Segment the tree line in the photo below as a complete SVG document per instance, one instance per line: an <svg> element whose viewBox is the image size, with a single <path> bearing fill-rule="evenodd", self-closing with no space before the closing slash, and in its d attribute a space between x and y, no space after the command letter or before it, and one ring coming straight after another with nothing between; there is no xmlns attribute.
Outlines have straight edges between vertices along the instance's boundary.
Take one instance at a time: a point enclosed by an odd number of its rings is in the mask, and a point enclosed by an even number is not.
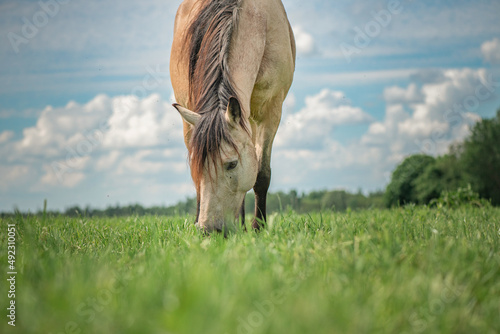
<svg viewBox="0 0 500 334"><path fill-rule="evenodd" d="M500 109L493 119L484 119L474 125L470 135L464 142L451 146L448 154L436 157L421 154L417 154L407 157L394 171L390 182L386 189L384 200L387 207L412 203L419 204L430 204L444 193L456 191L470 187L470 189L482 198L491 201L492 205L500 206Z"/></svg>
<svg viewBox="0 0 500 334"><path fill-rule="evenodd" d="M269 193L267 200L267 209L269 213L292 210L299 213L328 210L336 211L340 211L375 208L384 208L384 191L373 192L367 195L363 194L360 190L354 193L343 190L324 190L298 194L297 190L292 190L287 193L283 192ZM63 215L71 217L77 217L81 216L90 217L121 217L134 215L141 216L147 215L160 216L174 216L191 214L192 215L196 214L197 203L195 198L188 198L171 206L161 206L145 207L140 204L134 204L123 206L117 204L103 209L93 208L89 206L81 207L76 205L69 207L62 212L54 211L41 210L31 214L40 215ZM255 198L253 193L248 193L245 199L245 209L247 213L254 213ZM7 217L22 213L17 211L13 213L0 213L0 217Z"/></svg>
<svg viewBox="0 0 500 334"><path fill-rule="evenodd" d="M384 193L381 191L365 195L359 191L356 193L352 193L342 190L337 190L329 191L325 190L299 194L295 189L287 193L283 192L271 193L268 194L267 205L268 213L290 210L301 213L324 210L344 211L348 209L357 209L380 208L384 207L383 197ZM166 216L173 216L190 214L192 215L196 214L197 203L195 198L188 198L171 206L161 206L145 207L139 204L120 206L119 204L102 209L91 208L90 206L85 207L73 206L68 208L63 212L53 211L44 213L46 214L57 215L62 214L66 216L73 217L83 216L90 217L116 217L136 215L139 216L149 215ZM255 198L253 192L246 195L245 204L245 209L247 213L253 213L254 208ZM3 213L0 216L6 216L11 214ZM35 214L44 214L43 210Z"/></svg>

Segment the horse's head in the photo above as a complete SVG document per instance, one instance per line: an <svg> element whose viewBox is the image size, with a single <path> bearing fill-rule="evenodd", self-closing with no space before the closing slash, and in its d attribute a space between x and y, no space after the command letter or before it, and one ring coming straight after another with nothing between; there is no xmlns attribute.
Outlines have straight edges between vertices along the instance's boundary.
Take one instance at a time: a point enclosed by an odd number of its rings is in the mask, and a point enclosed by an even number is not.
<svg viewBox="0 0 500 334"><path fill-rule="evenodd" d="M199 210L197 218L198 226L208 232L231 228L238 217L245 195L255 184L258 171L258 164L255 145L254 147L250 133L242 118L241 106L236 98L230 98L227 108L224 113L217 111L203 114L194 112L179 105L174 105L184 119L190 126L187 137L187 144L190 156L190 163L191 173L197 190Z"/></svg>

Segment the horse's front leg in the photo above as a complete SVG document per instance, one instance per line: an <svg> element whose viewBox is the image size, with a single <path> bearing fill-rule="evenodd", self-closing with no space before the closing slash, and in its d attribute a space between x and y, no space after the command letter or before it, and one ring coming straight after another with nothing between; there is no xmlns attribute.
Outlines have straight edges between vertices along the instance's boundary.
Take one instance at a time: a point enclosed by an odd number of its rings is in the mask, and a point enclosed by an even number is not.
<svg viewBox="0 0 500 334"><path fill-rule="evenodd" d="M252 224L253 228L258 230L262 228L267 219L266 205L267 199L267 193L270 185L271 175L270 160L262 164L257 177L256 183L254 187L255 199L255 218Z"/></svg>
<svg viewBox="0 0 500 334"><path fill-rule="evenodd" d="M256 151L259 163L259 170L254 188L255 198L255 218L252 224L252 228L259 230L262 228L267 219L266 204L268 191L271 179L271 155L274 138L278 128L281 117L283 98L277 98L265 105L262 113L267 119L254 129L256 141Z"/></svg>
<svg viewBox="0 0 500 334"><path fill-rule="evenodd" d="M246 231L245 220L245 198L243 198L243 201L240 210L239 216L241 220L241 226L243 227L244 231Z"/></svg>

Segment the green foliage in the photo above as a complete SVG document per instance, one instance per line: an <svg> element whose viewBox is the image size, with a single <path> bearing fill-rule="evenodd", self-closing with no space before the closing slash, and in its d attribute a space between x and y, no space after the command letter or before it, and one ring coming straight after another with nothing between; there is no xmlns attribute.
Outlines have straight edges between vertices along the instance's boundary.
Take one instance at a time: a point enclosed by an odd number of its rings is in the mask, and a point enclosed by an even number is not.
<svg viewBox="0 0 500 334"><path fill-rule="evenodd" d="M391 181L387 187L385 195L385 202L388 207L409 203L422 204L428 204L433 200L439 198L443 193L448 199L452 195L451 190L460 193L459 188L463 188L470 184L473 190L482 198L489 199L493 205L500 205L500 109L494 119L484 119L477 123L472 130L470 137L463 143L450 148L451 153L435 159L431 157L419 154L413 155L404 160L393 173Z"/></svg>
<svg viewBox="0 0 500 334"><path fill-rule="evenodd" d="M463 176L463 171L459 163L459 159L456 154L451 153L437 158L423 170L422 174L417 177L414 182L417 202L421 204L425 204L430 203L431 200L439 198L444 191L450 191L467 186Z"/></svg>
<svg viewBox="0 0 500 334"><path fill-rule="evenodd" d="M16 295L17 320L15 329L10 327L5 316L7 307L6 280L2 279L0 304L5 319L0 324L0 333L121 333L203 333L207 334L244 333L301 333L500 333L498 310L500 264L500 208L472 206L444 211L412 206L405 208L340 213L331 211L301 215L293 213L270 215L268 227L262 233L238 232L224 238L220 233L205 237L194 228L192 216L172 217L152 216L117 218L46 216L19 216L0 220L0 248L7 250L7 223L16 223L16 264L17 268ZM0 253L0 271L7 273L7 251Z"/></svg>
<svg viewBox="0 0 500 334"><path fill-rule="evenodd" d="M268 194L267 201L267 209L269 213L292 210L299 213L305 213L323 210L330 210L343 212L349 209L356 210L372 208L383 208L383 192L370 193L367 197L360 191L354 194L343 190L324 191L314 191L310 193L299 195L294 189L288 193L281 192ZM245 205L245 209L247 213L253 212L255 202L253 193L249 193L246 198Z"/></svg>
<svg viewBox="0 0 500 334"><path fill-rule="evenodd" d="M489 206L491 205L489 201L481 198L478 193L474 192L469 184L467 187L463 188L459 187L456 191L443 191L440 197L436 199L430 201L431 206L436 206L440 208L444 207L449 208L457 208L461 206L465 206L472 205L480 207Z"/></svg>
<svg viewBox="0 0 500 334"><path fill-rule="evenodd" d="M469 181L472 185L473 189L483 197L491 199L492 204L496 205L500 205L500 110L498 110L496 117L492 119L485 119L477 123L472 130L472 134L463 144L463 152L462 157L463 165Z"/></svg>
<svg viewBox="0 0 500 334"><path fill-rule="evenodd" d="M387 187L385 195L385 204L389 207L397 205L402 205L410 203L419 203L415 180L421 175L422 175L427 168L436 161L433 157L421 154L417 154L408 157L396 168L392 175L391 181Z"/></svg>

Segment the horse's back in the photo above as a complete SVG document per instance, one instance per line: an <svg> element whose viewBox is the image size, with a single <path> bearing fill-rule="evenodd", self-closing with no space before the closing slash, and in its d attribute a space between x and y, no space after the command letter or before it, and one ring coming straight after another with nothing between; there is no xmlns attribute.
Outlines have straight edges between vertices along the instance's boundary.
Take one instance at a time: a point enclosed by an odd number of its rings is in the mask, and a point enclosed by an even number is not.
<svg viewBox="0 0 500 334"><path fill-rule="evenodd" d="M295 67L295 43L292 30L289 23L286 13L281 0L258 0L261 5L261 9L267 16L264 54L261 60L259 69L253 89L251 101L252 107L252 118L258 121L266 117L276 118L281 116L281 108L271 108L280 115L268 115L269 110L262 110L259 106L265 101L272 101L281 105L287 94L293 80L293 75Z"/></svg>
<svg viewBox="0 0 500 334"><path fill-rule="evenodd" d="M233 0L239 1L241 7L238 13L238 24L232 37L229 60L232 79L244 109L248 112L262 100L269 100L271 96L281 95L285 96L292 82L295 63L295 46L290 26L281 0ZM194 0L185 0L180 6L176 16L174 38L170 65L172 81L177 101L183 105L188 105L189 77L189 57L184 52L188 48L184 48L185 34L193 20L206 1ZM255 119L257 111L252 110Z"/></svg>
<svg viewBox="0 0 500 334"><path fill-rule="evenodd" d="M288 90L292 82L295 63L295 46L293 36L285 10L280 0L243 0L238 28L233 38L232 57L234 66L238 72L238 65L247 67L241 70L241 76L253 79L245 85L252 85L242 89L251 91L254 99L267 94L275 95ZM247 66L253 62L257 62L257 66ZM234 82L238 82L237 76ZM240 81L246 81L242 77ZM248 61L241 61L243 59Z"/></svg>

